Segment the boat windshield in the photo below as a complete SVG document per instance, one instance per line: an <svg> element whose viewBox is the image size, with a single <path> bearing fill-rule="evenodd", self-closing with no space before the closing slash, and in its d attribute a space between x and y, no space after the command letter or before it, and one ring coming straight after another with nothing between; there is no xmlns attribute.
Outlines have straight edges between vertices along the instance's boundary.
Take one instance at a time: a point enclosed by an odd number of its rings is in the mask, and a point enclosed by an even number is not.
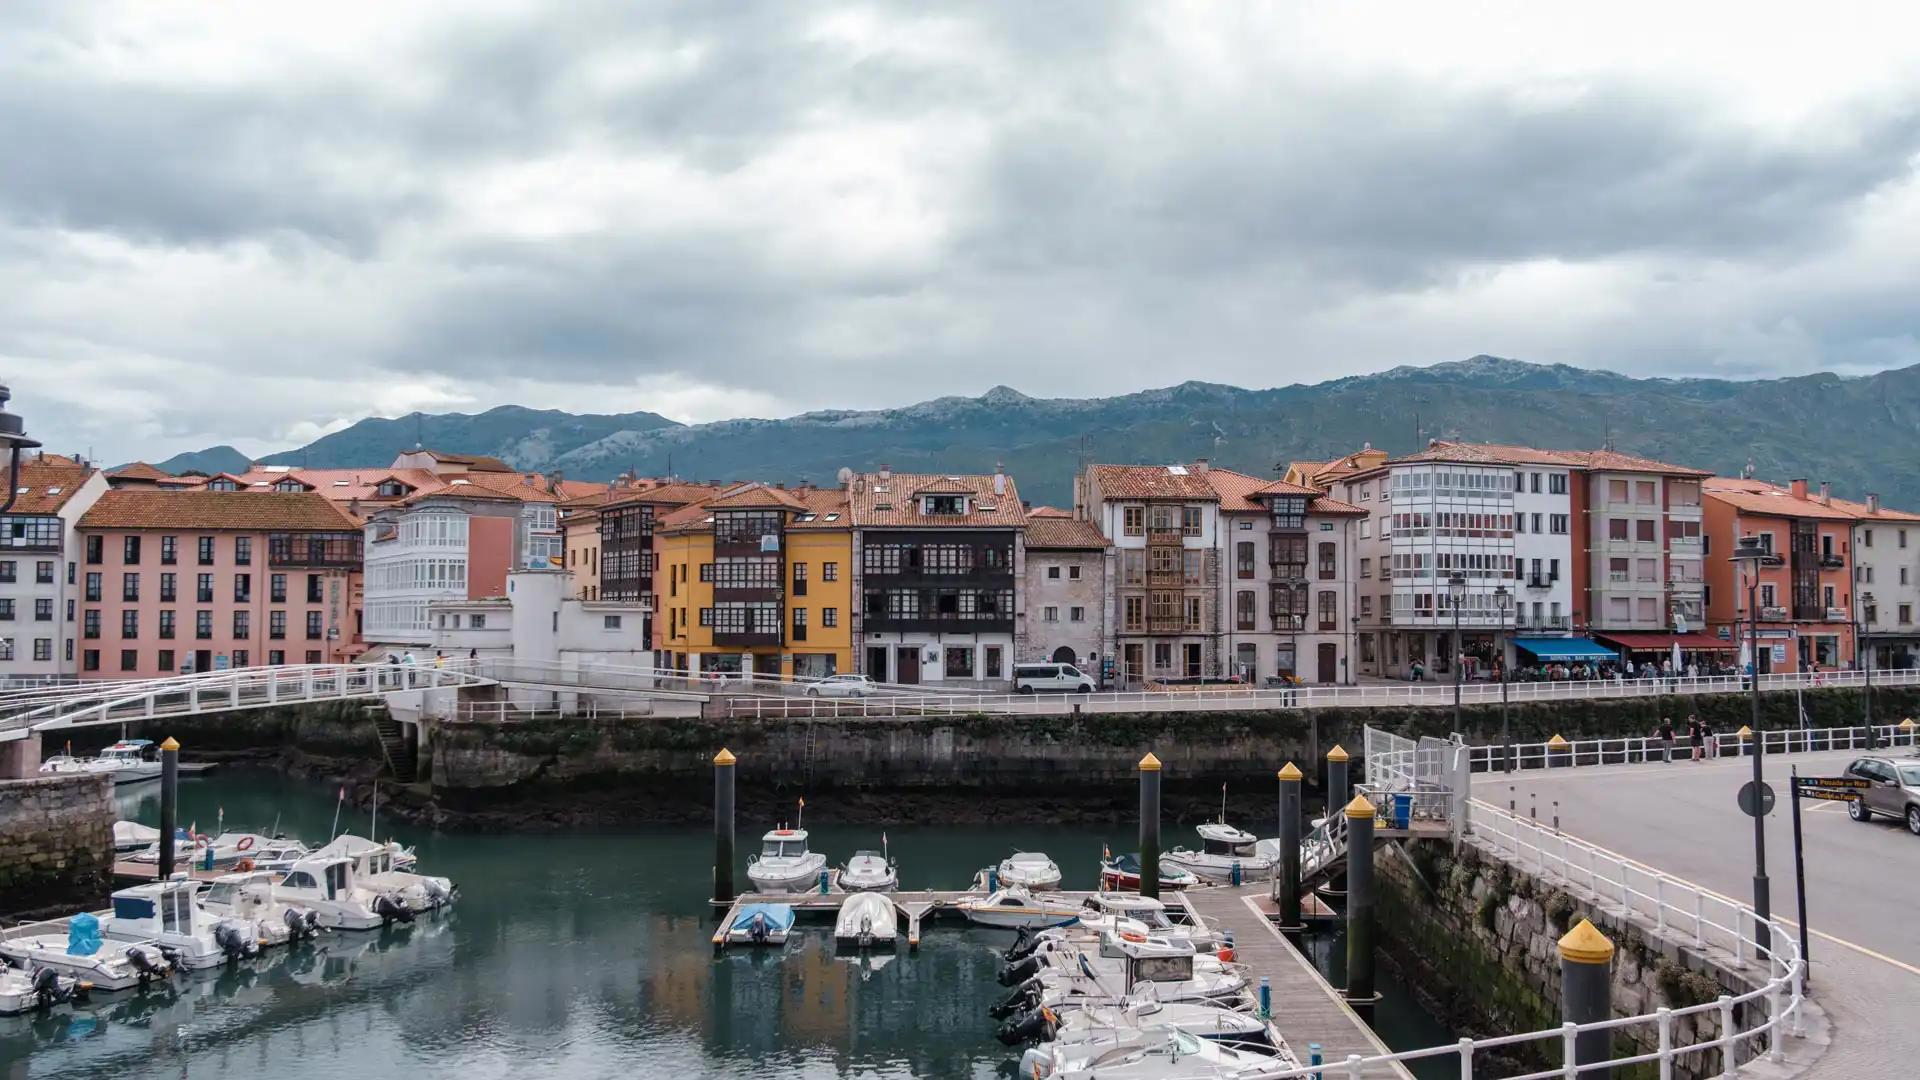
<svg viewBox="0 0 1920 1080"><path fill-rule="evenodd" d="M804 842L796 840L768 840L763 843L762 857L799 857L806 854L806 846Z"/></svg>
<svg viewBox="0 0 1920 1080"><path fill-rule="evenodd" d="M232 906L237 889L234 883L216 882L208 888L202 902L209 905L218 906Z"/></svg>

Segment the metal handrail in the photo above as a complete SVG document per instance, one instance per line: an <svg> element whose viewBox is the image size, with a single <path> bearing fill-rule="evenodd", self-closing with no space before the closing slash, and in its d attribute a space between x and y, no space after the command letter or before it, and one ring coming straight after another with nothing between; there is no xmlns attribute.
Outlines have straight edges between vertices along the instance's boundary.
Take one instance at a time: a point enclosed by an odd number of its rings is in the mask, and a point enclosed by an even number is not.
<svg viewBox="0 0 1920 1080"><path fill-rule="evenodd" d="M1667 743L1656 735L1581 739L1567 739L1558 744L1547 742L1515 743L1512 749L1516 771L1618 764L1633 764L1667 760ZM1770 754L1870 749L1867 726L1768 729L1759 733L1765 754ZM1873 747L1920 746L1920 728L1889 724L1874 725ZM1499 744L1469 746L1469 761L1474 772L1502 772L1505 750ZM1743 756L1750 741L1735 732L1716 732L1710 736L1708 746L1715 757ZM1672 747L1672 760L1684 760L1691 752L1688 737L1677 731Z"/></svg>

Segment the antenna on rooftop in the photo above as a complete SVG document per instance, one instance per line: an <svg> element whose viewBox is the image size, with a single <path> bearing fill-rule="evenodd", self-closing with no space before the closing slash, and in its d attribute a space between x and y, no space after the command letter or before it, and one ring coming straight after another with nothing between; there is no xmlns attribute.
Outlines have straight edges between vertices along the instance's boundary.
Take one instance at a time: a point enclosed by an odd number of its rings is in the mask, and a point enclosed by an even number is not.
<svg viewBox="0 0 1920 1080"><path fill-rule="evenodd" d="M423 436L423 413L417 409L413 416L415 421L416 435L415 449L421 449L424 447Z"/></svg>

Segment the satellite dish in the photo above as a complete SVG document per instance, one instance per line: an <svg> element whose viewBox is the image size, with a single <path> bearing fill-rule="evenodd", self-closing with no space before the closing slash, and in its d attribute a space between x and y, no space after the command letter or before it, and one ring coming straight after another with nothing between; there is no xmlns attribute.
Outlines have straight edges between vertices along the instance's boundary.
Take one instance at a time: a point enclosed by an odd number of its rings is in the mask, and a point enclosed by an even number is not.
<svg viewBox="0 0 1920 1080"><path fill-rule="evenodd" d="M836 474L837 482L839 485L843 486L849 483L853 477L853 471L848 467L841 467Z"/></svg>

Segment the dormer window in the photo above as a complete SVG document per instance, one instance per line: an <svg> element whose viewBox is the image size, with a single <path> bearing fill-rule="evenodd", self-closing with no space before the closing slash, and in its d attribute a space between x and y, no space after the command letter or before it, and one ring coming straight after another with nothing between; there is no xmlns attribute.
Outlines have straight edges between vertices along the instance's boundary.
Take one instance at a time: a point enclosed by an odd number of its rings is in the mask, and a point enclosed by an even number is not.
<svg viewBox="0 0 1920 1080"><path fill-rule="evenodd" d="M928 495L925 499L923 512L929 516L943 515L948 516L960 516L966 513L966 498L961 495Z"/></svg>
<svg viewBox="0 0 1920 1080"><path fill-rule="evenodd" d="M275 490L283 492L301 492L306 490L306 485L297 479L285 478L272 485Z"/></svg>
<svg viewBox="0 0 1920 1080"><path fill-rule="evenodd" d="M399 498L405 494L405 487L400 481L389 479L381 482L376 488L376 496L382 498Z"/></svg>
<svg viewBox="0 0 1920 1080"><path fill-rule="evenodd" d="M212 491L221 491L230 492L238 490L238 485L234 480L227 478L216 478L206 483L206 489Z"/></svg>

